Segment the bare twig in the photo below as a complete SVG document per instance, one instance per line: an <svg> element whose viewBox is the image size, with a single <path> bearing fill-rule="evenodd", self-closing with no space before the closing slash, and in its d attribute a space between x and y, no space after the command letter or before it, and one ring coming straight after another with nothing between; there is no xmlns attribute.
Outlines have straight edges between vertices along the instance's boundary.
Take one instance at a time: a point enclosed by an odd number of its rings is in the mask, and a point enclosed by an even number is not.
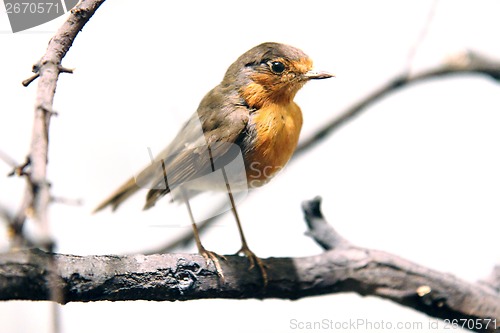
<svg viewBox="0 0 500 333"><path fill-rule="evenodd" d="M71 10L70 15L48 44L47 51L33 67L35 75L22 82L26 86L37 78L39 79L35 107L35 114L29 158L30 170L28 182L23 199L15 219L15 225L13 229L21 237L24 223L27 216L32 216L36 222L40 225L42 232L41 238L45 244L40 244L50 250L53 246L49 231L48 214L48 208L51 198L49 189L50 185L46 177L47 173L47 163L50 119L55 113L53 109L53 102L59 73L69 73L73 71L62 66L61 62L68 51L77 35L92 16L104 0L83 0Z"/></svg>
<svg viewBox="0 0 500 333"><path fill-rule="evenodd" d="M33 128L29 155L26 165L14 170L22 170L17 174L24 174L27 180L27 184L20 207L11 225L14 236L13 246L17 243L28 245L30 241L23 238L23 227L26 219L29 215L40 226L41 234L39 238L43 240L36 245L50 251L55 247L49 231L48 208L52 198L50 194L50 185L47 179L47 170L50 121L52 116L57 114L53 109L53 102L58 78L60 73L72 73L73 71L62 66L61 62L72 45L75 38L103 2L105 0L81 0L71 11L67 19L48 43L47 51L33 67L34 75L22 82L25 87L38 78L38 84ZM63 293L57 284L57 261L50 257L47 263L46 286L48 299L60 303L63 299ZM53 332L59 332L59 317L58 308L53 306ZM28 163L30 167L29 173L23 172Z"/></svg>
<svg viewBox="0 0 500 333"><path fill-rule="evenodd" d="M411 68L413 64L414 59L419 49L426 37L429 31L435 15L436 10L439 0L433 0L428 12L427 17L421 30L415 42L411 48L408 54L406 68L406 72L409 73L411 72Z"/></svg>
<svg viewBox="0 0 500 333"><path fill-rule="evenodd" d="M18 164L13 158L1 150L0 151L0 160L4 161L6 164L13 168L15 168Z"/></svg>
<svg viewBox="0 0 500 333"><path fill-rule="evenodd" d="M24 163L20 165L19 164L15 164L13 167L13 170L7 175L10 177L15 175L17 176L30 176L29 175L29 172L25 170L29 167L31 162L29 157L27 157ZM28 179L29 181L29 177L28 177Z"/></svg>
<svg viewBox="0 0 500 333"><path fill-rule="evenodd" d="M385 252L358 247L346 241L327 224L319 209L319 198L304 204L306 217L310 229L309 234L322 245L332 249L320 255L301 258L274 258L264 259L268 274L268 285L263 290L261 277L257 269L248 270L249 264L247 258L236 256L226 256L226 260L220 262L225 275L225 283L221 282L214 266L198 254L168 254L117 256L78 256L46 253L39 250L26 250L0 255L0 300L50 300L49 273L54 275L58 290L64 291L58 303L109 300L187 300L209 298L229 298L233 299L254 298L271 298L294 299L343 292L354 292L364 296L371 295L383 298L438 318L451 319L465 319L483 323L483 328L476 331L493 332L495 328L489 319L496 319L496 324L500 324L500 294L492 289L478 283L469 283L451 275L432 270ZM57 262L54 266L49 265L51 261Z"/></svg>
<svg viewBox="0 0 500 333"><path fill-rule="evenodd" d="M29 84L30 84L38 78L40 74L37 72L28 78L22 81L22 85L25 87L29 86Z"/></svg>
<svg viewBox="0 0 500 333"><path fill-rule="evenodd" d="M474 52L470 51L457 55L442 66L428 70L409 76L405 73L400 74L358 102L352 105L338 116L327 122L324 126L320 128L311 136L301 142L293 157L294 159L302 153L316 145L340 127L360 114L375 102L389 94L408 86L422 81L454 75L477 74L488 76L495 80L500 81L500 61L492 60Z"/></svg>
<svg viewBox="0 0 500 333"><path fill-rule="evenodd" d="M328 250L349 247L351 244L337 232L332 226L327 223L322 214L320 209L321 199L320 197L316 197L315 199L303 202L302 207L308 228L307 235L313 238L323 249Z"/></svg>

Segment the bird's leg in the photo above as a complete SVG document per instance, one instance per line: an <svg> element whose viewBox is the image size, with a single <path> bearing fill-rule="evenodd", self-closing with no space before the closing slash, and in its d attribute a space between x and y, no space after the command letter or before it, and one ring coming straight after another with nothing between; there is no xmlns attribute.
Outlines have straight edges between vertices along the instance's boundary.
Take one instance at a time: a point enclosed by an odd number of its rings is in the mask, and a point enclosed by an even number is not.
<svg viewBox="0 0 500 333"><path fill-rule="evenodd" d="M219 256L223 259L225 259L225 257L218 255L214 252L206 250L202 244L200 238L199 234L192 211L187 195L185 195L184 191L181 189L182 194L184 198L184 201L187 207L191 221L195 240L198 250L199 254L201 254L205 259L208 265L211 260L215 266L218 275L221 279L224 283L224 275L221 268L219 260Z"/></svg>
<svg viewBox="0 0 500 333"><path fill-rule="evenodd" d="M254 254L249 248L245 237L243 231L237 211L234 199L225 170L224 168L221 168L226 184L226 186L230 201L232 211L236 221L242 244L241 249L235 254L243 254L247 257L250 262L249 270L255 267L255 263L259 267L264 284L264 286L267 286L268 280L267 272L264 264L261 259Z"/></svg>
<svg viewBox="0 0 500 333"><path fill-rule="evenodd" d="M189 201L189 196L185 192L184 188L181 186L179 189L184 202L186 205L191 221L194 235L197 247L200 255L201 254L205 259L208 266L210 261L212 261L216 269L218 275L224 283L224 275L221 268L218 256L217 254L211 251L206 250L203 246L200 239L199 234ZM161 161L163 173L164 178L165 186L168 187L167 175L166 168L164 160ZM223 259L226 257L219 256Z"/></svg>

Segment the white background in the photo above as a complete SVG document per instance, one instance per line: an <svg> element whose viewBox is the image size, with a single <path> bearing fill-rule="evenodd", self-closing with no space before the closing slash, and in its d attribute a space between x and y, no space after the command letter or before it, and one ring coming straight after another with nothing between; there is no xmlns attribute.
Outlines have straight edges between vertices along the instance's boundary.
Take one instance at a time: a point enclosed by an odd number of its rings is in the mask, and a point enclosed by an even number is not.
<svg viewBox="0 0 500 333"><path fill-rule="evenodd" d="M141 192L115 213L107 211L92 216L91 210L118 186L148 162L147 146L157 152L171 140L207 91L220 82L227 67L243 52L264 41L278 41L299 47L314 59L316 68L334 72L337 78L308 83L295 98L304 113L303 139L362 97L408 67L408 55L424 27L432 2L428 1L198 1L119 1L107 1L81 32L62 64L76 73L60 75L54 107L60 116L52 118L50 133L49 179L55 196L83 200L83 206L53 205L50 211L52 231L60 252L85 255L131 253L154 249L189 228L188 215L184 206L169 205L166 199L148 212L141 211L146 192ZM498 247L500 212L500 87L491 79L477 75L463 75L418 83L388 96L287 167L272 183L254 193L238 207L250 247L260 256L305 256L321 253L321 249L306 235L300 203L321 194L324 214L343 236L359 245L388 251L423 265L472 281L486 277L500 260ZM219 332L295 332L289 321L309 322L325 319L341 322L364 319L374 322L421 322L427 328L430 318L383 300L351 294L341 294L293 301L275 300L211 300L180 302L109 302L69 304L61 307L63 332L116 331L124 332L189 330L208 326ZM0 149L21 163L29 148L36 83L24 89L20 82L31 75L30 68L45 51L47 43L65 17L21 33L11 34L6 14L0 14ZM471 49L499 60L500 3L496 1L441 1L415 57L410 63L412 73L439 65L452 55ZM1 332L50 332L50 304L45 302L0 302ZM219 253L234 253L240 246L233 218L228 214L202 238L206 247ZM15 211L25 188L23 179L0 177L0 203ZM209 194L197 202L199 211L216 204ZM1 250L8 250L3 225L0 236ZM0 176L9 173L10 167L0 162ZM37 226L28 225L35 235ZM194 246L181 251L195 252Z"/></svg>

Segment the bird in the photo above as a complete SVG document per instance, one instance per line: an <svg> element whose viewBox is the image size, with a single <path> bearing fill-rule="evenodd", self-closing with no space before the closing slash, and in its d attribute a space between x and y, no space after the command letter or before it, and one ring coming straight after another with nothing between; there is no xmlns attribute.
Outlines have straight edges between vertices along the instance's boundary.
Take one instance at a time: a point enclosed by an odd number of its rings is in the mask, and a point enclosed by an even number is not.
<svg viewBox="0 0 500 333"><path fill-rule="evenodd" d="M268 280L265 265L248 246L236 208L234 194L241 190L261 187L272 179L288 162L296 149L303 121L301 109L293 100L297 93L308 81L335 77L331 73L324 71L314 71L311 58L298 48L285 44L273 42L265 42L248 50L229 66L221 82L206 94L201 101L197 110L184 125L170 144L162 151L135 177L129 179L93 211L97 212L109 206L114 210L141 188L148 188L144 210L153 207L160 198L170 193L186 204L190 218L198 251L208 262L212 260L220 277L224 282L224 274L220 265L219 255L203 247L189 201L193 197L199 193L212 190L227 191L238 229L242 245L237 254L243 254L248 258L251 270L257 263L266 286ZM223 177L220 183L207 176L218 171ZM231 164L240 157L242 168L230 168Z"/></svg>

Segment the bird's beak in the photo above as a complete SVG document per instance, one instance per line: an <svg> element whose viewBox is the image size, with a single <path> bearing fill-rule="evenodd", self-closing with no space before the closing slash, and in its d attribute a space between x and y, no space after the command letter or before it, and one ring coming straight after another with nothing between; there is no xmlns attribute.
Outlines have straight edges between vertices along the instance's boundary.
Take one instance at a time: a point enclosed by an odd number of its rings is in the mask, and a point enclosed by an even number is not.
<svg viewBox="0 0 500 333"><path fill-rule="evenodd" d="M309 71L304 74L303 75L304 79L308 80L313 79L324 79L328 78L335 77L335 75L328 72L320 71Z"/></svg>

